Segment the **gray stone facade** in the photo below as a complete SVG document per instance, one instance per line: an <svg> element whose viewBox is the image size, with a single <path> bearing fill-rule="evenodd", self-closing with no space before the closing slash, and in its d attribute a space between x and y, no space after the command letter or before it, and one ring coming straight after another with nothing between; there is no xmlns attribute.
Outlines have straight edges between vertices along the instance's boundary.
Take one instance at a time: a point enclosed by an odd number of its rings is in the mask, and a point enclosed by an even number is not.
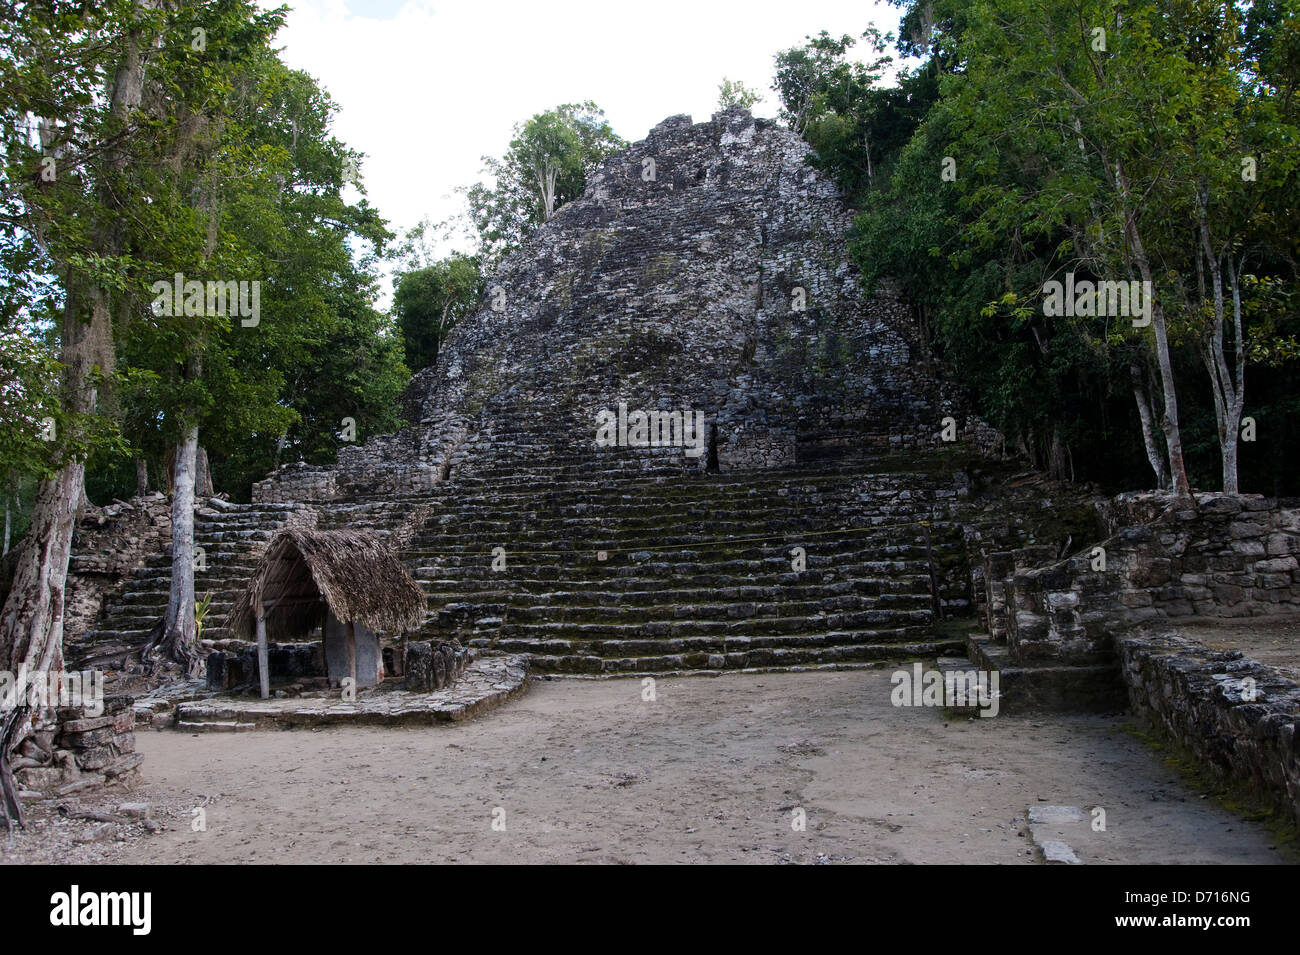
<svg viewBox="0 0 1300 955"><path fill-rule="evenodd" d="M916 342L911 311L889 288L865 295L845 244L851 217L833 186L808 163L809 148L796 133L733 108L697 125L684 116L670 117L591 176L585 195L563 208L490 278L484 302L448 337L435 367L415 375L406 404L418 417L405 430L341 452L336 467L290 466L255 486L255 502L320 500L379 493L412 494L428 491L456 467L461 474L486 473L503 463L613 451L595 448L597 412L624 404L636 411L701 411L707 422L707 452L694 457L671 445L641 461L675 461L688 470L782 467L847 444L895 449L936 445L945 415L953 417L966 446L993 447L999 437L965 409L955 389L944 383Z"/></svg>
<svg viewBox="0 0 1300 955"><path fill-rule="evenodd" d="M1200 494L1185 502L1157 494L1132 494L1115 498L1108 518L1114 528L1111 536L1067 559L1043 564L1041 551L990 554L984 562L989 591L989 630L994 639L1006 642L1013 661L1022 664L1084 665L1112 661L1115 656L1114 634L1127 627L1158 619L1190 616L1235 617L1300 611L1300 509L1288 508L1257 495Z"/></svg>

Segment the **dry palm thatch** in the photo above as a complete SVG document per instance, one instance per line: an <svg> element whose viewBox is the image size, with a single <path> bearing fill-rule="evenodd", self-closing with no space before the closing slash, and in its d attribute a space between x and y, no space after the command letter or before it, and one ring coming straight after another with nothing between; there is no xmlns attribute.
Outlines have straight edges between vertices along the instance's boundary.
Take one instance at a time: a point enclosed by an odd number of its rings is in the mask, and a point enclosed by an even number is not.
<svg viewBox="0 0 1300 955"><path fill-rule="evenodd" d="M255 633L258 606L264 609L268 638L304 638L323 623L328 608L342 622L358 622L371 631L399 632L416 628L422 623L427 605L425 594L379 537L356 531L319 531L285 528L274 536L247 587L236 599L229 618L229 627L234 634L250 637Z"/></svg>

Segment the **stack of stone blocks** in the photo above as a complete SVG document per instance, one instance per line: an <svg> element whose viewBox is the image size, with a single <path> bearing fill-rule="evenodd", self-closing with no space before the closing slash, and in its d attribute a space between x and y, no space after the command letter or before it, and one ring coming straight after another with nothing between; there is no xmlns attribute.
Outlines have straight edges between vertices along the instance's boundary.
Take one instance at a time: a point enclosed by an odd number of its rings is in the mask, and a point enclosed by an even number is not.
<svg viewBox="0 0 1300 955"><path fill-rule="evenodd" d="M1121 523L1109 538L1064 560L1027 569L1042 551L994 553L985 558L990 633L1008 644L1012 659L1021 664L1083 665L1115 660L1114 633L1134 625L1159 619L1189 616L1237 617L1300 612L1300 509L1284 508L1259 495L1198 494L1191 502L1145 494L1120 496L1112 520ZM1127 523L1124 518L1141 520L1163 502L1154 519L1141 523Z"/></svg>
<svg viewBox="0 0 1300 955"><path fill-rule="evenodd" d="M134 700L128 695L112 695L104 698L102 712L91 714L82 707L64 707L36 716L34 735L26 740L17 756L17 780L26 789L48 795L64 795L112 781L126 782L135 778L144 757L136 752Z"/></svg>

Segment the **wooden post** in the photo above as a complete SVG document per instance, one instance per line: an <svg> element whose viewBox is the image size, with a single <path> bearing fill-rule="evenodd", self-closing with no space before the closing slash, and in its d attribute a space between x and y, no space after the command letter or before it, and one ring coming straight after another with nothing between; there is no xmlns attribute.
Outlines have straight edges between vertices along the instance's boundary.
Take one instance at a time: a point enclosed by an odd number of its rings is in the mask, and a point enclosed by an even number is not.
<svg viewBox="0 0 1300 955"><path fill-rule="evenodd" d="M270 693L268 649L264 611L259 608L256 624L257 650L260 681L260 695L263 700L269 698Z"/></svg>
<svg viewBox="0 0 1300 955"><path fill-rule="evenodd" d="M348 673L352 680L352 688L355 693L357 689L357 630L360 624L353 622L350 626L347 633L347 643Z"/></svg>

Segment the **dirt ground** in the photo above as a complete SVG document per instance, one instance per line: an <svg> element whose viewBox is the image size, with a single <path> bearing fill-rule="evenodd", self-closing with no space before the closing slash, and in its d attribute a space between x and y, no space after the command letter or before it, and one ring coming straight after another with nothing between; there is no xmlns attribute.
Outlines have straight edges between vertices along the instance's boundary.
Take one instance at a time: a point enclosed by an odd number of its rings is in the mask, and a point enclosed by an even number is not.
<svg viewBox="0 0 1300 955"><path fill-rule="evenodd" d="M1279 667L1294 680L1300 682L1300 615L1291 615L1225 619L1217 618L1178 619L1172 623L1182 635L1216 649L1235 649L1263 663Z"/></svg>
<svg viewBox="0 0 1300 955"><path fill-rule="evenodd" d="M425 729L348 728L202 735L142 731L145 784L117 801L149 801L165 832L108 833L92 827L75 848L66 848L67 827L46 808L33 810L35 832L0 854L5 861L62 860L144 863L646 862L861 863L1033 863L1024 812L1029 806L1062 804L1106 810L1106 830L1084 862L1198 863L1294 861L1263 827L1237 818L1187 786L1116 716L945 718L941 710L892 707L888 670L681 678L658 681L655 701L645 702L639 680L537 681L525 696L473 722ZM207 831L193 832L191 810L203 805ZM806 815L806 832L792 827L800 808Z"/></svg>

